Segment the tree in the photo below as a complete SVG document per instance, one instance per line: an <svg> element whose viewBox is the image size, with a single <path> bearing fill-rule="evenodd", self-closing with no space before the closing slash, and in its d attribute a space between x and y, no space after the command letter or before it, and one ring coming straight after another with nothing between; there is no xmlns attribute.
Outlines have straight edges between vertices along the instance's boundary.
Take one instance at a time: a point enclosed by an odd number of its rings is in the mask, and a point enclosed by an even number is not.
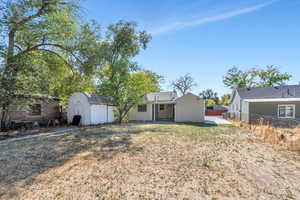
<svg viewBox="0 0 300 200"><path fill-rule="evenodd" d="M212 107L218 104L212 99L205 99L205 103L206 107Z"/></svg>
<svg viewBox="0 0 300 200"><path fill-rule="evenodd" d="M183 95L185 95L185 94L193 89L193 87L196 87L197 85L195 81L191 76L190 74L186 74L186 75L180 77L176 80L171 82L171 85L174 91L178 91L179 92Z"/></svg>
<svg viewBox="0 0 300 200"><path fill-rule="evenodd" d="M143 96L148 93L159 90L159 84L161 77L150 71L141 70L136 63L132 61L132 58L139 54L141 49L146 49L147 45L151 38L146 32L142 31L141 32L136 30L137 25L132 22L127 22L121 21L116 24L109 26L107 36L105 40L99 43L104 53L104 67L100 69L97 75L98 82L97 87L97 92L109 96L112 104L116 106L115 115L117 120L120 124L124 120L132 107L144 101Z"/></svg>
<svg viewBox="0 0 300 200"><path fill-rule="evenodd" d="M255 73L252 73L256 70L252 70L242 71L237 68L237 67L233 67L229 69L226 75L223 79L223 83L228 87L232 89L237 88L249 88L254 86L255 84L254 80L256 75Z"/></svg>
<svg viewBox="0 0 300 200"><path fill-rule="evenodd" d="M215 100L213 101L217 104L219 102L219 98L217 92L215 92L211 89L208 89L203 91L198 95L202 98L204 99L208 99Z"/></svg>
<svg viewBox="0 0 300 200"><path fill-rule="evenodd" d="M278 67L272 65L268 65L264 71L264 69L258 70L256 72L258 76L260 81L256 84L260 87L275 86L284 84L287 81L293 76L287 73L281 73Z"/></svg>
<svg viewBox="0 0 300 200"><path fill-rule="evenodd" d="M79 23L77 17L79 9L78 0L9 0L7 1L0 1L0 58L1 65L0 78L0 87L1 121L1 129L5 128L9 107L16 99L16 94L22 94L31 93L43 90L39 86L44 86L41 82L47 82L42 78L48 77L53 81L55 77L61 77L52 74L52 77L45 76L48 72L45 67L51 66L49 60L56 61L69 69L64 72L64 78L69 78L71 74L77 77L85 78L87 72L91 73L92 69L95 65L96 54L99 53L96 49L92 49L93 45L97 43L98 38L96 26L88 25ZM51 71L56 73L56 70Z"/></svg>
<svg viewBox="0 0 300 200"><path fill-rule="evenodd" d="M223 79L223 83L228 87L232 89L237 88L246 88L257 87L276 86L284 84L287 81L293 76L287 73L281 73L278 67L271 65L268 66L266 66L266 69L253 68L249 70L244 71L240 70L236 67L233 67L229 69L226 75Z"/></svg>
<svg viewBox="0 0 300 200"><path fill-rule="evenodd" d="M205 100L205 104L207 107L211 107L217 105L219 102L218 94L211 89L207 89L205 90L201 92L200 92L199 96Z"/></svg>
<svg viewBox="0 0 300 200"><path fill-rule="evenodd" d="M227 106L229 105L231 97L231 94L226 94L222 96L221 99L220 105Z"/></svg>

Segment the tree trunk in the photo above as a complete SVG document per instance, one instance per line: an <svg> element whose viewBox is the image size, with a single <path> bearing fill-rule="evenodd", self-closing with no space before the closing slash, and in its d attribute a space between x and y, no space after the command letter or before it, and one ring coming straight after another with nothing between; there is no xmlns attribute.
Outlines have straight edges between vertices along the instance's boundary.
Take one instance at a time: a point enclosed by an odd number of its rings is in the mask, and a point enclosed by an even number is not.
<svg viewBox="0 0 300 200"><path fill-rule="evenodd" d="M123 114L122 110L119 109L118 111L119 113L118 119L118 123L121 124L123 120Z"/></svg>
<svg viewBox="0 0 300 200"><path fill-rule="evenodd" d="M14 51L15 39L15 31L13 30L11 30L8 35L8 45L7 54L5 70L7 71L11 66L13 62Z"/></svg>
<svg viewBox="0 0 300 200"><path fill-rule="evenodd" d="M7 124L8 106L7 104L2 104L1 120L0 126L0 130L2 131L6 131L8 127L6 126Z"/></svg>

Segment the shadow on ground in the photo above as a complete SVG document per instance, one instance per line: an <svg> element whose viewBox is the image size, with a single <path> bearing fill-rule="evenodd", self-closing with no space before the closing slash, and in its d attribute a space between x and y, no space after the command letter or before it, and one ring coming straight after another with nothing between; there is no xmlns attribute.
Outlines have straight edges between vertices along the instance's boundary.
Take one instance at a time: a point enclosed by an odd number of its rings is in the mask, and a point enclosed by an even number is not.
<svg viewBox="0 0 300 200"><path fill-rule="evenodd" d="M88 152L88 154L84 154L79 158L86 159L96 159L100 161L112 159L119 154L126 153L134 155L144 151L143 147L133 142L133 136L141 134L146 137L166 135L173 136L182 136L204 141L212 140L219 135L228 133L228 127L221 128L218 132L214 129L215 125L201 123L163 124L138 124L133 124L117 125L105 126L101 128L97 127L56 135L31 139L15 142L5 142L0 145L0 197L7 194L11 195L16 187L24 184L28 185L33 184L36 177L52 168L58 167L63 165L81 152Z"/></svg>
<svg viewBox="0 0 300 200"><path fill-rule="evenodd" d="M133 153L143 151L143 148L132 146L132 135L142 133L145 131L156 131L151 129L147 130L140 128L136 128L125 126L121 126L117 128L103 127L105 128L94 128L67 133L63 134L44 137L9 143L0 144L0 197L10 191L15 185L24 183L27 185L33 182L35 177L52 168L63 165L74 156L81 152L89 151L92 152L92 156L99 160L110 159L120 153L124 153L129 152Z"/></svg>

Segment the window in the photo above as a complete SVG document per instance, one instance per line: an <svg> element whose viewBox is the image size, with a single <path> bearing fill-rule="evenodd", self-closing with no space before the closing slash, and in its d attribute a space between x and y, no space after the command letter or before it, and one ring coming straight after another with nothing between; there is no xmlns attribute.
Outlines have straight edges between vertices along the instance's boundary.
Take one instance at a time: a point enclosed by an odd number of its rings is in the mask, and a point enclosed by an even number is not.
<svg viewBox="0 0 300 200"><path fill-rule="evenodd" d="M30 106L30 108L31 110L30 109L31 115L41 115L41 104L34 104Z"/></svg>
<svg viewBox="0 0 300 200"><path fill-rule="evenodd" d="M165 107L164 108L164 104L160 104L159 110L162 111L163 111Z"/></svg>
<svg viewBox="0 0 300 200"><path fill-rule="evenodd" d="M278 117L281 118L295 118L295 105L279 105L278 108Z"/></svg>
<svg viewBox="0 0 300 200"><path fill-rule="evenodd" d="M141 105L138 105L138 112L147 112L147 105L145 104Z"/></svg>

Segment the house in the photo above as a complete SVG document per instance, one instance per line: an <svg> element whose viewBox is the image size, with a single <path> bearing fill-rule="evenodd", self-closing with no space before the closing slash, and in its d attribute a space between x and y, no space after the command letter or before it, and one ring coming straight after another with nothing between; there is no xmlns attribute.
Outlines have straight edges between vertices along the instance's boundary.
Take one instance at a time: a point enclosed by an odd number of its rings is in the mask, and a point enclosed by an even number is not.
<svg viewBox="0 0 300 200"><path fill-rule="evenodd" d="M32 94L28 95L17 95L16 102L11 105L9 109L8 118L11 124L13 123L15 124L18 122L32 122L32 124L36 122L40 125L47 125L49 122L49 120L59 120L61 117L60 103L60 99L53 97L45 95L37 94Z"/></svg>
<svg viewBox="0 0 300 200"><path fill-rule="evenodd" d="M187 122L203 122L205 114L205 105L204 100L197 96L191 93L178 97L175 92L157 92L155 93L150 93L145 95L145 99L146 103L135 106L129 113L129 119L133 121L164 121Z"/></svg>
<svg viewBox="0 0 300 200"><path fill-rule="evenodd" d="M262 118L276 121L282 123L288 123L292 120L294 121L300 118L300 85L284 85L286 86L268 87L244 88L239 88L234 90L232 97L230 102L229 111L231 117L248 123L257 123L258 119Z"/></svg>
<svg viewBox="0 0 300 200"><path fill-rule="evenodd" d="M67 113L68 123L71 123L74 117L75 116L77 115L81 116L80 124L83 125L93 125L105 123L110 123L115 121L114 116L113 109L114 111L114 106L110 104L107 97L103 95L86 93L87 92L78 92L71 95L68 101L68 106Z"/></svg>

